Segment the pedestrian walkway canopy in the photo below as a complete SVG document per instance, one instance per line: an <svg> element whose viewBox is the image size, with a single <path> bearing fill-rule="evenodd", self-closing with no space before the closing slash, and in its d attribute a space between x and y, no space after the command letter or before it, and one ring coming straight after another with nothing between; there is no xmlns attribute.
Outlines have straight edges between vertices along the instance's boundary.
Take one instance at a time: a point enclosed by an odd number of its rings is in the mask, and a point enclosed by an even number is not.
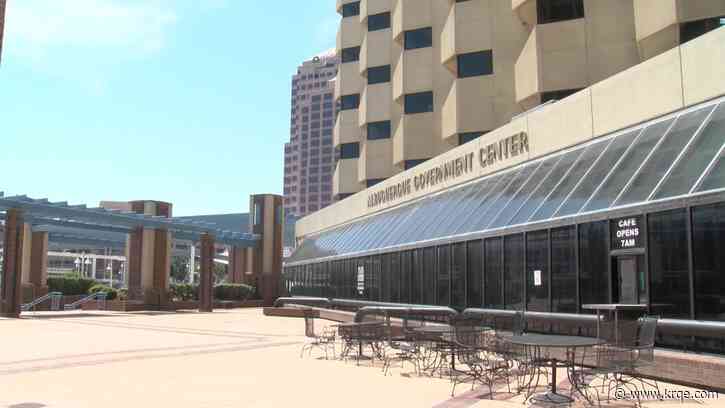
<svg viewBox="0 0 725 408"><path fill-rule="evenodd" d="M516 226L526 227L555 221L699 196L725 193L725 102L721 98L634 127L628 128L587 143L531 161L440 193L426 197L308 237L288 261L288 265L327 258L347 257L431 244L438 241L504 232Z"/></svg>
<svg viewBox="0 0 725 408"><path fill-rule="evenodd" d="M125 243L125 235L138 227L167 230L177 239L199 241L203 234L212 235L217 243L240 247L254 247L260 239L259 235L224 230L214 223L156 216L151 216L129 212L99 208L89 208L84 205L70 205L66 202L51 202L46 199L33 199L24 195L7 197L0 191L0 210L17 209L23 211L23 220L37 228L49 231L51 238L103 243L103 241L111 248ZM81 233L85 231L101 231L109 233L101 237Z"/></svg>

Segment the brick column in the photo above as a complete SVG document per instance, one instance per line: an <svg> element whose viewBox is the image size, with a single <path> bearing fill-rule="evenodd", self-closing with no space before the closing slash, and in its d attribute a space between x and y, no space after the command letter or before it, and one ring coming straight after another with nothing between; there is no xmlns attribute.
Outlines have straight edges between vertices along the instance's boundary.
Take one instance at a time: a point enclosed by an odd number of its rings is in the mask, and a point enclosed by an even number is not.
<svg viewBox="0 0 725 408"><path fill-rule="evenodd" d="M129 300L142 300L143 296L142 279L144 235L142 226L135 229L128 235L126 252L127 260L127 266L126 270L127 276L128 294Z"/></svg>
<svg viewBox="0 0 725 408"><path fill-rule="evenodd" d="M33 299L43 296L48 293L47 279L48 277L48 232L33 232L32 236L29 284L32 286Z"/></svg>
<svg viewBox="0 0 725 408"><path fill-rule="evenodd" d="M201 237L200 245L201 249L200 260L199 304L199 312L213 312L213 287L214 279L213 275L214 249L214 238L212 235L204 233Z"/></svg>
<svg viewBox="0 0 725 408"><path fill-rule="evenodd" d="M245 283L245 277L246 271L248 270L247 265L247 248L231 247L229 254L229 279L232 284L240 284Z"/></svg>
<svg viewBox="0 0 725 408"><path fill-rule="evenodd" d="M278 195L264 194L266 195L253 195L250 199L251 220L250 225L251 232L260 235L262 239L253 251L253 270L258 286L258 291L262 296L265 306L272 306L281 291L281 277L283 246L283 234L284 216L282 206L282 197Z"/></svg>
<svg viewBox="0 0 725 408"><path fill-rule="evenodd" d="M2 278L2 282L0 290L1 297L0 304L0 316L18 318L21 312L20 307L22 300L22 265L23 249L25 230L22 219L22 214L21 210L13 209L6 210Z"/></svg>

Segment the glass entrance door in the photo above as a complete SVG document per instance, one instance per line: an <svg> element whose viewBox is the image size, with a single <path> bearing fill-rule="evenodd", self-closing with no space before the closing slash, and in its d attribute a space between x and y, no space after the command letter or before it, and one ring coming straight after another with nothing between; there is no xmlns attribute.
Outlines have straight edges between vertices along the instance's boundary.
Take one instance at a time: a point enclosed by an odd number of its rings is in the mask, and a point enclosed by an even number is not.
<svg viewBox="0 0 725 408"><path fill-rule="evenodd" d="M630 304L646 303L646 288L644 266L644 257L640 255L627 255L625 256L618 256L613 259L612 265L614 269L612 277L613 279L613 299L615 303Z"/></svg>

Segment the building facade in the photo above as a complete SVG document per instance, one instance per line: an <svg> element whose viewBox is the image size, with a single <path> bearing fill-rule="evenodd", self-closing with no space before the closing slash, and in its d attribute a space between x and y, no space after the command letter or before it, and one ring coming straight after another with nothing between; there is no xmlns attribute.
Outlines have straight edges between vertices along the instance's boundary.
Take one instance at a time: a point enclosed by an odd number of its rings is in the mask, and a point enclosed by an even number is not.
<svg viewBox="0 0 725 408"><path fill-rule="evenodd" d="M334 154L332 132L334 124L335 108L333 93L333 84L338 70L338 59L334 52L330 51L303 63L298 69L292 80L290 140L284 147L284 207L286 214L297 217L306 215L325 207L333 202L332 187L332 178L334 162Z"/></svg>
<svg viewBox="0 0 725 408"><path fill-rule="evenodd" d="M725 28L721 27L685 42L555 102L528 111L492 131L298 221L296 231L300 245L284 267L289 293L386 302L445 305L457 308L513 309L552 313L587 313L582 305L596 303L643 303L651 313L673 321L725 321L725 254L722 243L725 239L725 80L720 69L725 63ZM659 337L659 344L725 353L720 339L677 335Z"/></svg>
<svg viewBox="0 0 725 408"><path fill-rule="evenodd" d="M604 2L596 0L337 0L337 10L342 16L337 41L337 51L342 58L335 90L342 109L335 126L335 144L341 159L336 166L333 191L337 197L344 198L506 124L515 116L546 102L561 99L674 47L722 24L725 7L724 1L646 0L613 0Z"/></svg>
<svg viewBox="0 0 725 408"><path fill-rule="evenodd" d="M6 7L6 0L0 0L0 62L2 58L2 48L4 32L5 9Z"/></svg>

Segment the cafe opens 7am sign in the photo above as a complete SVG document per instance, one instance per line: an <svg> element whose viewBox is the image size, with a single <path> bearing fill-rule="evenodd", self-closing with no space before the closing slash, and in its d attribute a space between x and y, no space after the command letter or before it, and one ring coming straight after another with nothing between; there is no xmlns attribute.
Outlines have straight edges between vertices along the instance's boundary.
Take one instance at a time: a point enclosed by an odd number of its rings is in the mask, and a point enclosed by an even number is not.
<svg viewBox="0 0 725 408"><path fill-rule="evenodd" d="M379 206L401 200L415 191L426 190L450 180L458 178L474 171L475 166L486 168L498 163L503 162L529 152L529 140L527 132L520 132L484 146L476 152L470 152L446 161L438 166L422 170L394 184L375 190L368 195L368 208L375 208Z"/></svg>
<svg viewBox="0 0 725 408"><path fill-rule="evenodd" d="M644 221L642 216L633 216L612 220L611 226L611 246L613 250L625 249L644 248L644 239L642 226Z"/></svg>

